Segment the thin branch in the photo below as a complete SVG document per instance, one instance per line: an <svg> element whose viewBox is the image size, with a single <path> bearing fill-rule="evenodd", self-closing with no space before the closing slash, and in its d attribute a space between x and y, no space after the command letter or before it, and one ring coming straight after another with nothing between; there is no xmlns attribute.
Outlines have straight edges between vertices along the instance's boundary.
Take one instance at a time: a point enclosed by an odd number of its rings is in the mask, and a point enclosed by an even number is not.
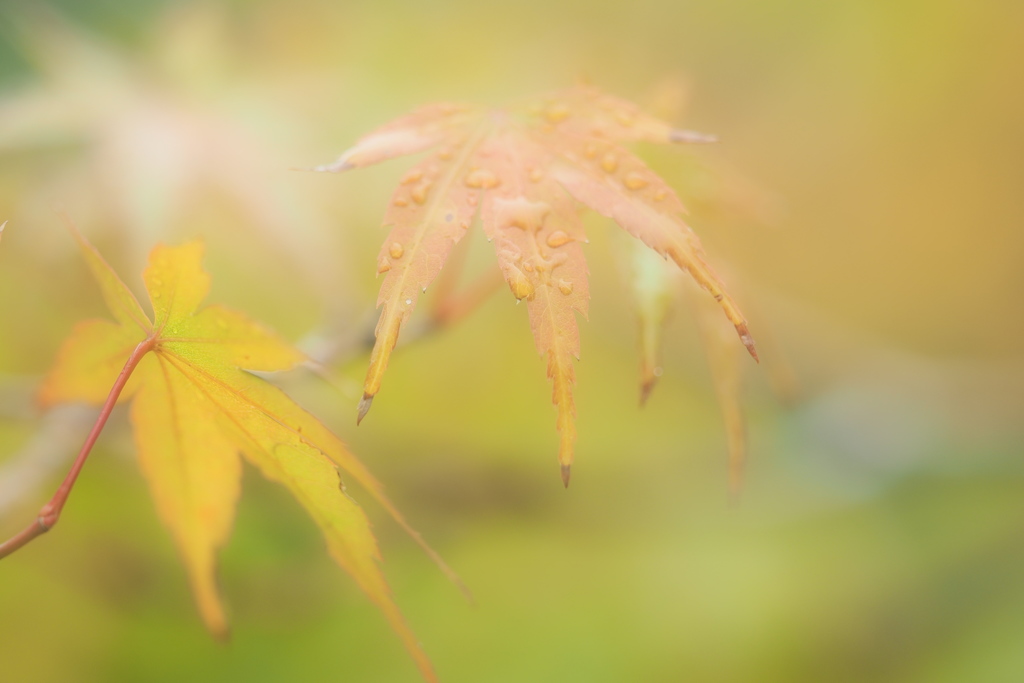
<svg viewBox="0 0 1024 683"><path fill-rule="evenodd" d="M6 557L55 526L71 491L92 448L103 429L120 395L132 373L146 353L153 349L156 343L156 337L150 337L138 344L128 359L112 388L91 431L85 441L69 472L49 502L42 507L35 521L22 531L0 545L0 559Z"/></svg>

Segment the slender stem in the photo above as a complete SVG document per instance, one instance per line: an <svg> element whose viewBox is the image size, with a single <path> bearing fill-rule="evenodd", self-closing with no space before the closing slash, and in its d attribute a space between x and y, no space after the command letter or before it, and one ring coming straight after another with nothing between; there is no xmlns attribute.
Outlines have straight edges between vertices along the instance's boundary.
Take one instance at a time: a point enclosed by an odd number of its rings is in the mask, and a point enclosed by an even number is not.
<svg viewBox="0 0 1024 683"><path fill-rule="evenodd" d="M34 539L50 530L58 521L63 508L92 448L103 429L126 383L141 360L157 343L154 335L139 343L130 355L102 407L96 422L85 441L69 472L51 499L41 509L35 521L23 530L0 545L0 559L8 556Z"/></svg>

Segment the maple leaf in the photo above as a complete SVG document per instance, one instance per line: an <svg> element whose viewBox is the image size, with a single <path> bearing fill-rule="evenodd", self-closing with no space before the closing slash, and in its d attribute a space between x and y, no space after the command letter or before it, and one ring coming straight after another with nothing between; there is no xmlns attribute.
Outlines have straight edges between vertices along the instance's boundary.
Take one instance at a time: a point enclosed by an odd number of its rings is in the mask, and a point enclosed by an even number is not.
<svg viewBox="0 0 1024 683"><path fill-rule="evenodd" d="M273 174L284 165L269 142L272 133L253 134L254 118L239 111L257 112L260 118L281 116L267 102L283 99L274 91L253 98L217 77L242 57L233 53L226 35L230 25L221 8L203 4L171 8L146 41L150 48L144 58L121 51L42 3L28 3L0 14L13 47L39 77L18 88L0 92L0 157L75 143L59 169L32 188L49 206L55 193L65 205L69 196L106 219L102 224L121 226L120 240L142 259L153 242L167 237L195 203L211 192L224 197L279 254L293 263L316 290L344 291L346 268L337 268L344 256L327 238L326 218ZM324 303L343 310L337 294Z"/></svg>
<svg viewBox="0 0 1024 683"><path fill-rule="evenodd" d="M385 275L377 301L381 311L357 420L367 414L403 325L409 318L420 294L436 278L452 248L465 233L479 210L485 232L494 244L501 270L515 298L527 300L531 326L538 350L546 358L561 435L559 458L563 481L567 487L574 453L573 357L579 356L579 337L574 311L586 315L588 297L587 270L580 245L585 239L573 199L615 220L622 228L685 271L717 300L752 356L758 358L745 318L705 259L701 243L683 220L684 208L675 192L622 144L635 141L670 143L710 141L708 136L677 129L640 111L637 106L588 86L576 86L527 105L498 110L460 104L429 104L368 134L335 161L315 170L338 172L437 147L436 151L406 174L393 195L383 223L392 229L378 257L377 272Z"/></svg>
<svg viewBox="0 0 1024 683"><path fill-rule="evenodd" d="M663 370L660 360L663 328L677 296L682 296L689 303L698 328L726 432L728 456L729 486L733 497L739 496L747 453L746 427L741 398L741 371L739 354L727 327L691 284L684 281L677 269L672 269L653 253L634 244L627 244L621 251L626 263L627 281L637 312L641 361L640 404L645 404Z"/></svg>
<svg viewBox="0 0 1024 683"><path fill-rule="evenodd" d="M394 603L378 563L381 558L365 512L344 492L338 467L362 485L453 579L453 574L410 526L384 495L380 484L329 430L276 387L248 371L289 370L305 357L276 335L235 311L218 306L200 307L209 289L209 276L201 269L203 243L195 242L178 247L157 246L152 252L144 277L154 315L150 317L96 250L73 230L115 321L89 320L80 323L62 347L55 364L40 388L39 401L43 407L71 401L107 404L82 453L87 454L115 401L132 400L130 415L141 467L163 523L169 528L184 561L200 614L208 628L217 635L227 634L227 622L215 579L216 554L230 533L240 489L241 455L266 477L287 487L322 531L330 554L382 611L427 680L435 680L430 663ZM49 529L58 518L63 502L45 505L32 535ZM68 477L72 482L85 459L82 455ZM19 545L0 545L0 558Z"/></svg>

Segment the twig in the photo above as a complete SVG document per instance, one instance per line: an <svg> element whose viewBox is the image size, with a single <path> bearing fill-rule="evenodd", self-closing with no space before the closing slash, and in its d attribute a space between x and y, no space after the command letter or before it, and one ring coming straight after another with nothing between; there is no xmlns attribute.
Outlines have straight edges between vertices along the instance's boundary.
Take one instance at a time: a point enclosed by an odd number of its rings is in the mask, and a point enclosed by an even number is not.
<svg viewBox="0 0 1024 683"><path fill-rule="evenodd" d="M154 335L139 343L133 351L114 384L106 400L94 425L67 475L51 499L41 509L35 521L23 530L0 545L0 559L11 554L55 526L70 493L92 448L103 429L126 383L141 360L157 343Z"/></svg>

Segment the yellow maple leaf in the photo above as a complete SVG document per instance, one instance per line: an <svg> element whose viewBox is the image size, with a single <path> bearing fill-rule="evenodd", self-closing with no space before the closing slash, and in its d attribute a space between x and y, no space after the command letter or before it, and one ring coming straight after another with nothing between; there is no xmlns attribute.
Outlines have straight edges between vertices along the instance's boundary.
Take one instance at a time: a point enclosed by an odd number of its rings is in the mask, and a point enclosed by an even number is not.
<svg viewBox="0 0 1024 683"><path fill-rule="evenodd" d="M347 571L384 614L427 680L436 680L429 661L398 610L379 567L380 553L363 510L344 491L338 467L361 484L452 578L456 578L385 497L380 485L333 433L274 386L247 371L289 370L305 357L278 336L240 314L219 306L200 307L209 290L209 277L201 268L203 245L197 241L180 247L156 246L143 276L153 310L152 319L96 250L75 231L86 260L116 321L90 320L80 323L61 349L54 368L44 380L38 399L44 407L67 401L107 402L106 414L114 401L132 399L130 414L142 470L153 496L160 518L170 530L183 559L202 619L212 632L223 636L228 627L215 579L216 554L229 535L240 490L241 456L268 478L287 487L323 532L330 555Z"/></svg>

